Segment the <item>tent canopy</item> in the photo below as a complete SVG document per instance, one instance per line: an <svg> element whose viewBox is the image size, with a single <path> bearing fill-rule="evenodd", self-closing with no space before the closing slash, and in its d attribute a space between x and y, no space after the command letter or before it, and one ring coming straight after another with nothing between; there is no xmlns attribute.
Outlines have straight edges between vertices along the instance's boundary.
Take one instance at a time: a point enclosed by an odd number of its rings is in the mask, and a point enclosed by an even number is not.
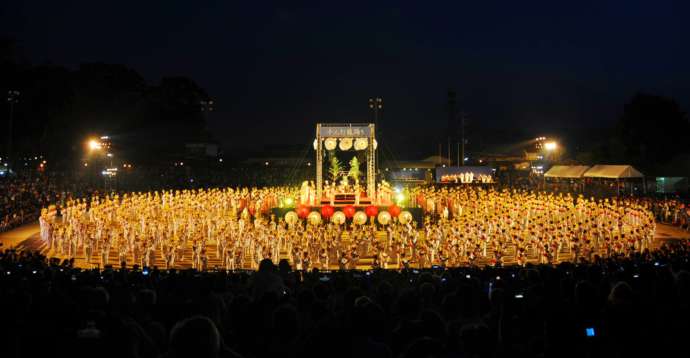
<svg viewBox="0 0 690 358"><path fill-rule="evenodd" d="M591 168L588 166L574 166L556 165L549 169L544 175L545 177L558 178L581 178L586 171Z"/></svg>
<svg viewBox="0 0 690 358"><path fill-rule="evenodd" d="M645 176L643 174L633 167L629 165L595 165L586 172L584 173L584 177L597 178L621 179L628 178L642 178Z"/></svg>

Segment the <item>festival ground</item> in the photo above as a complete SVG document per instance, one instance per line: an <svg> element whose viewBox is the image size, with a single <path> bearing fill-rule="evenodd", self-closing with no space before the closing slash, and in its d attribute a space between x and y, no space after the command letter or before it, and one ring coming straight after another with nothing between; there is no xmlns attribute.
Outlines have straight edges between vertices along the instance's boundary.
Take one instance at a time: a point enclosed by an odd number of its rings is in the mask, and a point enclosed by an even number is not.
<svg viewBox="0 0 690 358"><path fill-rule="evenodd" d="M0 234L0 242L4 249L13 248L20 250L37 250L50 257L68 258L64 255L60 256L56 252L49 250L46 244L41 241L39 233L40 229L38 223L23 226ZM658 223L653 244L656 247L667 241L674 240L690 240L690 232L686 231L674 226ZM82 268L93 268L99 266L99 258L95 256L90 264L86 262L83 250L80 249L75 257L75 266ZM175 264L174 268L180 269L191 268L191 245L185 249L185 258L180 262ZM220 260L215 254L215 245L211 245L208 265L208 269L218 268L222 267ZM371 254L361 256L357 265L357 269L370 269L373 261ZM515 263L514 254L514 247L508 247L505 251L503 256L504 264L510 265ZM118 256L115 249L111 249L108 264L119 268ZM557 261L569 261L573 255L565 248L559 252ZM333 253L331 255L329 269L334 270L339 269ZM251 270L250 257L244 257L242 268ZM535 253L531 253L528 257L527 263L539 263ZM165 266L164 260L157 254L155 264L160 268ZM490 262L491 256L477 261L478 265L485 265ZM385 232L380 230L377 234L377 240L385 240ZM389 268L397 268L399 264L391 259L388 264ZM284 251L279 255L283 258L289 259L288 254ZM128 265L132 264L131 254L128 258ZM345 235L344 240L349 244L349 236ZM416 263L412 262L410 267L416 267Z"/></svg>

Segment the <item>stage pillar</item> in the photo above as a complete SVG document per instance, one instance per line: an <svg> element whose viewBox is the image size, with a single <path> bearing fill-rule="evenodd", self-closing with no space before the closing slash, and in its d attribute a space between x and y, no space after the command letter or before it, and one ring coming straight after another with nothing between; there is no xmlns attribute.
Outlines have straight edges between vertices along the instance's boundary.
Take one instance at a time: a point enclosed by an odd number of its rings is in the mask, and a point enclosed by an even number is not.
<svg viewBox="0 0 690 358"><path fill-rule="evenodd" d="M316 129L316 138L317 142L316 155L316 181L315 179L316 187L316 204L319 205L321 204L322 193L323 187L323 150L323 144L321 138L321 124L317 124Z"/></svg>
<svg viewBox="0 0 690 358"><path fill-rule="evenodd" d="M367 150L367 195L372 201L376 201L376 164L375 162L376 158L374 146L375 132L375 124L369 124L370 129L369 134Z"/></svg>

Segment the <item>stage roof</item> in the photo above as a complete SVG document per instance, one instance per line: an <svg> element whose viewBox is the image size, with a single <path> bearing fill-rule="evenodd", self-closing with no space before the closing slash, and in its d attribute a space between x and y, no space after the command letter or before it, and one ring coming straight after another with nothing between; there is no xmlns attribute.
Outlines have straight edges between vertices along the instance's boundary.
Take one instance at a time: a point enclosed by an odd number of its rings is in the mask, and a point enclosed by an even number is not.
<svg viewBox="0 0 690 358"><path fill-rule="evenodd" d="M581 178L586 171L591 168L588 166L574 166L556 165L549 169L544 175L545 177L558 178Z"/></svg>
<svg viewBox="0 0 690 358"><path fill-rule="evenodd" d="M628 178L642 178L645 176L643 174L633 167L629 165L596 165L584 173L584 177L599 178L619 179Z"/></svg>

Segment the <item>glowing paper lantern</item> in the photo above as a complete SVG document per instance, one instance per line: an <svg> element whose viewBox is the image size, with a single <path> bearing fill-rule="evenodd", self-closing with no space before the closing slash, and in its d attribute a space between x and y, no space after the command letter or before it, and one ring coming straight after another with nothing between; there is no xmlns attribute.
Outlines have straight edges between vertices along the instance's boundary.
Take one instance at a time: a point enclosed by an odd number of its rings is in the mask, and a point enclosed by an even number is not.
<svg viewBox="0 0 690 358"><path fill-rule="evenodd" d="M388 225L392 219L391 214L387 211L381 211L378 215L377 220L378 218L378 222L382 225Z"/></svg>
<svg viewBox="0 0 690 358"><path fill-rule="evenodd" d="M398 206L394 204L388 208L388 211L392 217L397 217L399 216L401 212L401 208Z"/></svg>
<svg viewBox="0 0 690 358"><path fill-rule="evenodd" d="M399 216L398 218L400 222L400 223L405 224L410 223L413 219L413 218L412 214L408 211L402 211Z"/></svg>
<svg viewBox="0 0 690 358"><path fill-rule="evenodd" d="M306 218L309 214L311 210L309 206L305 205L300 205L297 209L297 213L298 217L302 219Z"/></svg>
<svg viewBox="0 0 690 358"><path fill-rule="evenodd" d="M321 216L318 211L314 211L309 213L307 219L309 223L310 224L316 226L320 224L321 222Z"/></svg>
<svg viewBox="0 0 690 358"><path fill-rule="evenodd" d="M367 138L356 138L354 144L354 149L358 151L360 151L366 149L368 145L368 141Z"/></svg>
<svg viewBox="0 0 690 358"><path fill-rule="evenodd" d="M353 144L353 142L352 138L341 138L339 142L339 149L343 151L346 151L351 149Z"/></svg>
<svg viewBox="0 0 690 358"><path fill-rule="evenodd" d="M334 224L340 225L344 224L346 220L346 218L345 214L341 211L338 211L334 213L331 219L331 222L336 223Z"/></svg>
<svg viewBox="0 0 690 358"><path fill-rule="evenodd" d="M285 214L285 222L292 226L293 225L299 220L298 214L294 211L290 211Z"/></svg>
<svg viewBox="0 0 690 358"><path fill-rule="evenodd" d="M348 219L353 217L355 213L355 209L354 206L350 205L344 206L342 211L346 217Z"/></svg>
<svg viewBox="0 0 690 358"><path fill-rule="evenodd" d="M366 223L367 219L367 215L362 211L358 211L354 214L353 221L356 225L362 225Z"/></svg>
<svg viewBox="0 0 690 358"><path fill-rule="evenodd" d="M373 205L370 205L365 208L365 212L367 216L372 217L376 216L378 213L378 209L377 207Z"/></svg>
<svg viewBox="0 0 690 358"><path fill-rule="evenodd" d="M337 144L337 140L334 138L327 138L324 142L325 149L330 150L328 151L333 150L336 148Z"/></svg>
<svg viewBox="0 0 690 358"><path fill-rule="evenodd" d="M334 207L329 205L323 205L321 209L321 215L327 219L332 217L335 211Z"/></svg>

